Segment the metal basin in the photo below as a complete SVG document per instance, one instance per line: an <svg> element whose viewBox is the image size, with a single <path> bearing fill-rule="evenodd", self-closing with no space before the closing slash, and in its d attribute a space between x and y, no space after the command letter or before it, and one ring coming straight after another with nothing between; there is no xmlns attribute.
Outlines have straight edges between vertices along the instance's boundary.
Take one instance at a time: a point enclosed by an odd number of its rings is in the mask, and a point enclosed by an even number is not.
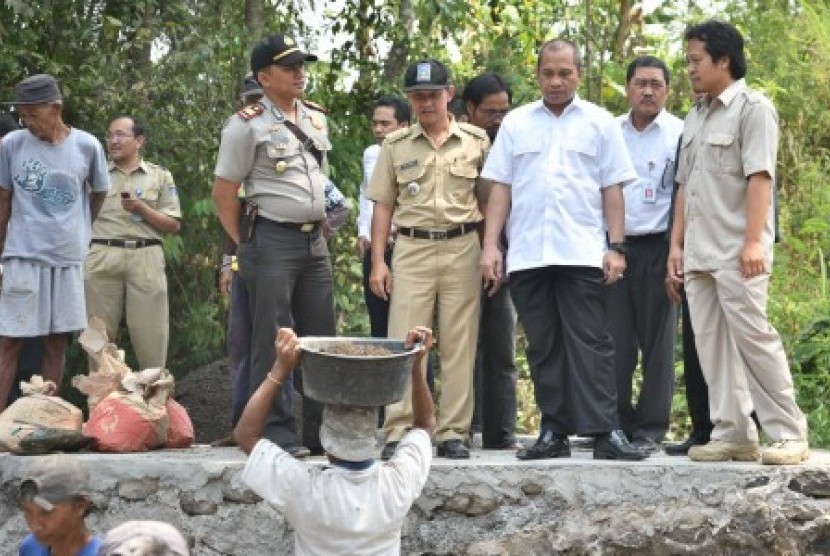
<svg viewBox="0 0 830 556"><path fill-rule="evenodd" d="M301 364L303 371L303 388L306 395L320 403L371 407L391 404L400 401L403 396L410 376L414 355L424 348L419 345L409 350L405 349L403 340L372 338L334 337L302 337L299 342L303 353ZM347 344L383 347L391 351L390 355L366 356L325 353L320 351L338 344Z"/></svg>

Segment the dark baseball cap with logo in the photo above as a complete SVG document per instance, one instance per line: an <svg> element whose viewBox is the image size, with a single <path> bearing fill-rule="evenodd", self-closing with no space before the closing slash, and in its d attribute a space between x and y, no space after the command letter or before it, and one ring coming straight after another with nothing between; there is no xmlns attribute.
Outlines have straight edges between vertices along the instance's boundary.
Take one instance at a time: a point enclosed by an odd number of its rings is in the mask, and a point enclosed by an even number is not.
<svg viewBox="0 0 830 556"><path fill-rule="evenodd" d="M292 66L302 62L311 61L318 61L318 56L304 52L300 49L297 43L292 37L280 33L263 38L252 50L250 59L251 69L255 77L257 72L270 65Z"/></svg>
<svg viewBox="0 0 830 556"><path fill-rule="evenodd" d="M404 75L404 91L408 92L418 90L436 90L448 88L450 85L450 73L447 67L439 61L434 59L420 60L410 65L407 69Z"/></svg>

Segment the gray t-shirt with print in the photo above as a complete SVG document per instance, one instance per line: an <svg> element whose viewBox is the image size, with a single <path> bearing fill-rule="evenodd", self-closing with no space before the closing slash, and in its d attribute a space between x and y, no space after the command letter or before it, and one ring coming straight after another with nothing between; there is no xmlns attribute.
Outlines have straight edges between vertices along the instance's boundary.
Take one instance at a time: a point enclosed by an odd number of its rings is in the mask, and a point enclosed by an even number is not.
<svg viewBox="0 0 830 556"><path fill-rule="evenodd" d="M27 130L19 130L6 135L0 143L0 188L12 191L11 211L2 259L15 257L35 260L49 266L60 267L82 264L86 256L91 236L90 192L106 192L109 188L109 178L104 151L99 141L89 133L73 128L64 140L56 144L42 141Z"/></svg>

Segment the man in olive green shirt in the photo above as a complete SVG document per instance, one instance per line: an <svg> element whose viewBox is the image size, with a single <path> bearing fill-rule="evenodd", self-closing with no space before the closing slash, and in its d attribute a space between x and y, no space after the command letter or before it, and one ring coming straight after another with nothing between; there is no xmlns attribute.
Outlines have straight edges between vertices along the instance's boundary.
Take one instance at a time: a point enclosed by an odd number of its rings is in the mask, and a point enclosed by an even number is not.
<svg viewBox="0 0 830 556"><path fill-rule="evenodd" d="M142 158L141 151L146 142L145 127L128 116L115 118L110 124L106 138L106 147L111 160L109 168L111 187L92 231L92 244L85 263L84 278L88 318L97 316L105 321L110 339L116 337L122 318L125 319L140 368L165 367L169 337L168 296L162 240L165 234L176 234L180 228L181 209L174 181L169 171Z"/></svg>
<svg viewBox="0 0 830 556"><path fill-rule="evenodd" d="M806 419L796 404L791 374L780 336L768 320L766 308L773 253L773 217L772 196L778 140L778 117L772 102L745 84L746 65L741 34L731 25L718 21L707 21L686 30L686 58L693 90L707 95L689 112L684 125L677 177L678 189L667 270L669 289L685 285L698 354L708 389L713 429L709 443L690 447L689 458L699 461L758 460L766 464L797 464L809 458ZM750 416L753 409L772 445L760 451L758 429Z"/></svg>

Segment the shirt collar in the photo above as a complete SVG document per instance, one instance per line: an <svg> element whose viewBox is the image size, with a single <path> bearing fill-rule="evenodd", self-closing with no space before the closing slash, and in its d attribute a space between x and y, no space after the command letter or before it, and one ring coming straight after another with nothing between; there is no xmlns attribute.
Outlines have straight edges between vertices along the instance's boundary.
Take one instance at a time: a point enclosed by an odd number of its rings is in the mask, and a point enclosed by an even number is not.
<svg viewBox="0 0 830 556"><path fill-rule="evenodd" d="M668 114L664 107L658 114L653 121L648 124L643 130L644 132L650 129L655 126L661 129L665 127L667 120ZM630 110L626 117L623 120L624 125L628 127L633 130L637 130L636 129L633 124L632 119L632 111Z"/></svg>
<svg viewBox="0 0 830 556"><path fill-rule="evenodd" d="M370 468L376 461L372 458L361 461L350 461L338 459L335 459L330 462L332 466L354 471L362 471Z"/></svg>
<svg viewBox="0 0 830 556"><path fill-rule="evenodd" d="M535 109L540 110L553 117L560 117L565 115L572 111L583 109L587 101L580 98L578 94L575 94L572 101L565 108L560 116L556 116L544 103L543 99L537 100Z"/></svg>
<svg viewBox="0 0 830 556"><path fill-rule="evenodd" d="M458 123L453 116L450 116L450 123L448 137L454 135L458 136L460 139L463 135L463 134ZM420 123L421 122L417 122L410 127L412 137L416 138L420 135L426 137L426 133Z"/></svg>
<svg viewBox="0 0 830 556"><path fill-rule="evenodd" d="M729 85L717 98L726 106L729 106L736 96L747 87L744 79L742 78Z"/></svg>
<svg viewBox="0 0 830 556"><path fill-rule="evenodd" d="M141 158L138 166L135 171L141 170L144 174L149 173L147 163ZM117 170L122 173L123 173L117 166L114 161L110 160L108 164L109 173Z"/></svg>

